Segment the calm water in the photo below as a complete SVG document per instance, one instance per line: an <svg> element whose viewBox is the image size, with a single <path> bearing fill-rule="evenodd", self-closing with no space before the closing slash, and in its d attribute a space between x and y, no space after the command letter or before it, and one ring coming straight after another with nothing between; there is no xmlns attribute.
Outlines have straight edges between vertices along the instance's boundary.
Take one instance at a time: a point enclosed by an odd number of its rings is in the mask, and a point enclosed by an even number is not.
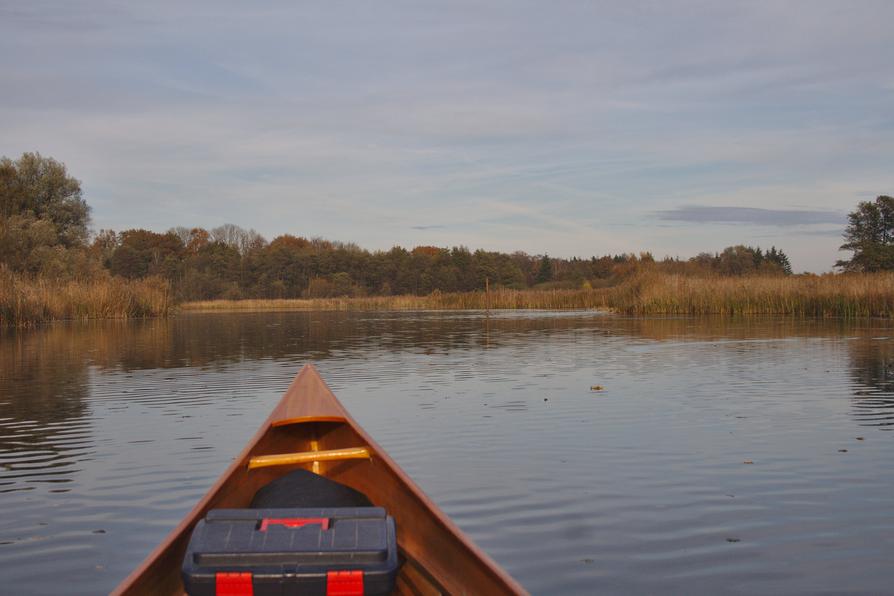
<svg viewBox="0 0 894 596"><path fill-rule="evenodd" d="M106 592L119 582L194 504L255 431L303 363L312 361L357 419L468 534L534 593L880 593L894 590L894 432L894 351L894 326L888 323L799 322L780 320L626 319L587 313L512 313L485 318L481 313L276 313L187 315L170 321L55 326L0 337L0 592L45 594Z"/></svg>

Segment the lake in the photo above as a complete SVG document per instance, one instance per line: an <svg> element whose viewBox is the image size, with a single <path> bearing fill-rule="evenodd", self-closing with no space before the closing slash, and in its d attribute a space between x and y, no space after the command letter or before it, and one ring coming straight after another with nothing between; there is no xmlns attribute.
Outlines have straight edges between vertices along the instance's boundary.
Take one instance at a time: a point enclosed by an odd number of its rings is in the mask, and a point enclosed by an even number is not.
<svg viewBox="0 0 894 596"><path fill-rule="evenodd" d="M772 318L626 318L590 312L483 312L186 314L170 320L65 324L0 334L0 585L11 594L106 593L128 574L189 510L255 432L303 364L312 361L350 412L462 529L533 593L675 593L873 594L890 591L894 577L894 383L894 325L887 321L808 321Z"/></svg>

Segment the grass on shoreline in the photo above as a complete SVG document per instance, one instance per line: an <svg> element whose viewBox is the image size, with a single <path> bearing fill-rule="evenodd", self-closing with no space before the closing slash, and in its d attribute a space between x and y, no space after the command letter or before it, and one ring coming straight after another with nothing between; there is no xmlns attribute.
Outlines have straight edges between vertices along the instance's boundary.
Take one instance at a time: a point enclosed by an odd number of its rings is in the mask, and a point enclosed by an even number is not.
<svg viewBox="0 0 894 596"><path fill-rule="evenodd" d="M28 326L55 320L120 319L155 317L168 315L172 308L168 282L158 278L132 280L110 277L87 281L58 282L44 279L30 279L0 270L0 326Z"/></svg>
<svg viewBox="0 0 894 596"><path fill-rule="evenodd" d="M798 276L694 277L653 272L643 272L614 287L591 289L516 290L496 289L490 292L435 293L425 296L402 295L346 298L266 300L216 300L184 303L178 307L185 311L259 311L322 310L339 311L507 309L601 309L629 315L787 315L803 317L894 317L894 273L805 275ZM110 277L86 282L57 282L27 278L0 271L0 325L26 326L54 320L157 317L170 314L174 308L167 282L158 278L133 281Z"/></svg>
<svg viewBox="0 0 894 596"><path fill-rule="evenodd" d="M258 311L281 310L432 310L517 309L583 309L607 306L603 304L594 307L594 290L520 290L498 289L487 294L481 292L444 293L436 292L423 296L408 295L301 299L278 299L216 300L189 302L181 305L181 310L198 311Z"/></svg>
<svg viewBox="0 0 894 596"><path fill-rule="evenodd" d="M672 275L650 274L642 275L607 291L607 305L620 312L636 315L652 314L685 315L790 315L804 317L894 317L894 272L861 274L838 274L787 276L721 277L700 278Z"/></svg>
<svg viewBox="0 0 894 596"><path fill-rule="evenodd" d="M667 314L672 315L790 315L806 317L894 317L894 273L805 275L799 276L699 277L646 272L636 276L615 287L573 290L516 290L498 289L491 292L443 293L436 292L427 296L408 295L380 297L265 300L216 300L184 303L180 308L191 311L347 310L419 310L492 309L604 309L631 315Z"/></svg>

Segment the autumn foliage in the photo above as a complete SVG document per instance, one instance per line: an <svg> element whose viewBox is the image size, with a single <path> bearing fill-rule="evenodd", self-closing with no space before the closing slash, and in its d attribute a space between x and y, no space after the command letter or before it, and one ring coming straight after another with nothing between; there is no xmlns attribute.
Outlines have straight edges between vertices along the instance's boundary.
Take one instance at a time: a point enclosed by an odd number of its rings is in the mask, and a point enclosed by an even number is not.
<svg viewBox="0 0 894 596"><path fill-rule="evenodd" d="M488 287L513 304L547 304L557 307L574 304L590 304L587 291L615 287L648 272L701 277L783 276L791 272L786 255L774 248L766 252L754 247L734 246L713 254L703 253L691 259L667 258L657 262L650 253L568 258L424 245L408 250L398 245L386 251L367 251L353 244L288 234L268 240L255 231L228 224L211 229L180 226L161 232L137 228L121 231L103 230L90 234L89 208L82 196L80 182L68 174L63 163L28 152L18 160L0 159L0 316L5 323L61 318L122 317L165 314L173 303L204 300L339 299L402 296L460 296L451 303L475 303L469 296ZM534 299L524 292L532 290L555 293Z"/></svg>

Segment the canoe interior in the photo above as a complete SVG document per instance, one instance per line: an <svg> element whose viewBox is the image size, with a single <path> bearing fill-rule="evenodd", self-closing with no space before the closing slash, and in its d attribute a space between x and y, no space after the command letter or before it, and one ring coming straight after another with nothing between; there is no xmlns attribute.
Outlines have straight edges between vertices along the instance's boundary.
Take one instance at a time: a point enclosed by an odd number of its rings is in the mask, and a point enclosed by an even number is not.
<svg viewBox="0 0 894 596"><path fill-rule="evenodd" d="M385 507L396 520L399 549L404 563L398 578L396 594L519 594L525 591L459 531L390 458L347 414L313 369L309 365L299 374L280 404L255 437L209 492L147 560L118 587L114 594L184 594L180 574L181 563L193 526L211 508L246 508L257 490L272 480L299 468L308 469L365 493L374 504ZM373 456L368 460L328 461L248 469L248 461L252 456L349 448L368 447ZM317 416L307 410L307 400L300 406L295 405L302 395L317 403Z"/></svg>

